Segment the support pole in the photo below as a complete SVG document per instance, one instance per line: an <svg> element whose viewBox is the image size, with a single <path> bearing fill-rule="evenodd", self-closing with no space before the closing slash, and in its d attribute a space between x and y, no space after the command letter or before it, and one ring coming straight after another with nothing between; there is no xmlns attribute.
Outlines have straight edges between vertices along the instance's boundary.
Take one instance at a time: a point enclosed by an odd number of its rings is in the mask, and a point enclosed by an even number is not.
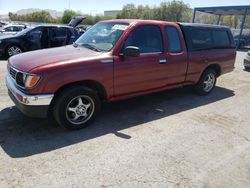
<svg viewBox="0 0 250 188"><path fill-rule="evenodd" d="M192 23L196 22L195 21L196 13L196 9L195 8L193 12Z"/></svg>
<svg viewBox="0 0 250 188"><path fill-rule="evenodd" d="M237 48L238 50L240 47L240 43L242 36L243 30L245 23L246 18L248 9L246 7L245 12L242 20L241 27L238 41Z"/></svg>
<svg viewBox="0 0 250 188"><path fill-rule="evenodd" d="M218 15L217 24L218 25L220 25L221 15L222 14Z"/></svg>

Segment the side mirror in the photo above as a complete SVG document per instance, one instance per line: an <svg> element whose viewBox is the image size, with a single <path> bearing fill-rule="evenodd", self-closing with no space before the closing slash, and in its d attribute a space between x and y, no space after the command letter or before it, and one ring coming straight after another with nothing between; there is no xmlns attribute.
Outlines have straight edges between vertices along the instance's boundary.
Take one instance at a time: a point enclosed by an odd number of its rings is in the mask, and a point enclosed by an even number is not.
<svg viewBox="0 0 250 188"><path fill-rule="evenodd" d="M129 46L125 48L123 52L123 55L126 56L132 57L136 57L140 56L140 49L137 47L133 46Z"/></svg>

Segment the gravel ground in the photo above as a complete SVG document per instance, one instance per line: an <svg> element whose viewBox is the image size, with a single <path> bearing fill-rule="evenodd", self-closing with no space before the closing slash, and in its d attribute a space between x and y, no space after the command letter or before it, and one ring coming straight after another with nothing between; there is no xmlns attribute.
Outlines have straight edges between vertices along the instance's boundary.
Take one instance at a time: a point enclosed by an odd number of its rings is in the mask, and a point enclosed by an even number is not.
<svg viewBox="0 0 250 188"><path fill-rule="evenodd" d="M64 130L47 120L25 118L13 105L7 95L4 79L6 72L6 61L0 60L0 187L146 187L249 187L250 181L250 73L243 70L242 62L245 52L238 52L235 71L219 78L217 86L211 95L203 97L193 94L189 88L180 89L148 95L136 98L104 105L102 112L93 125L83 130L70 132Z"/></svg>

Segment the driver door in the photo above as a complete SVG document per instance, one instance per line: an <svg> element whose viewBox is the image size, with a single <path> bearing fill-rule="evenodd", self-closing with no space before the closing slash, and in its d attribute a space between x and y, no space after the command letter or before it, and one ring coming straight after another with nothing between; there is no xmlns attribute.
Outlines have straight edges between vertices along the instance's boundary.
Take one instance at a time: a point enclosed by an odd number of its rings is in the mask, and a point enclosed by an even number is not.
<svg viewBox="0 0 250 188"><path fill-rule="evenodd" d="M26 45L28 50L34 50L41 49L41 44L42 30L43 32L42 27L38 27L34 29L27 33L26 37L26 41L27 45Z"/></svg>
<svg viewBox="0 0 250 188"><path fill-rule="evenodd" d="M69 42L69 40L71 36L70 30L69 32L68 29L63 27L52 27L50 28L49 29L49 35L50 47L59 47L65 45L67 45Z"/></svg>
<svg viewBox="0 0 250 188"><path fill-rule="evenodd" d="M119 56L114 58L114 82L115 96L118 97L124 95L129 95L134 93L143 92L149 90L163 87L166 83L164 81L166 78L166 72L162 71L163 67L166 62L166 58L164 53L162 32L160 26L156 25L141 25L136 28L132 31L130 33L123 45L123 50L128 46L137 46L140 50L140 57L135 57Z"/></svg>

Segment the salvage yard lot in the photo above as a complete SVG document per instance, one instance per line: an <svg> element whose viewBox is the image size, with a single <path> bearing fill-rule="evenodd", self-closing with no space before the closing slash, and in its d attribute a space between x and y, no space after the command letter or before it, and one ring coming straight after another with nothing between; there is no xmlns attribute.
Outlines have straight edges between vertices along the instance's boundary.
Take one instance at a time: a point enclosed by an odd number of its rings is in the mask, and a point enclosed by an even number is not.
<svg viewBox="0 0 250 188"><path fill-rule="evenodd" d="M250 72L244 71L242 64L245 52L238 52L235 71L219 78L216 89L210 95L203 97L193 94L190 88L186 88L153 94L104 105L102 112L95 122L89 127L83 130L70 132L56 126L53 122L46 120L26 118L13 105L7 94L4 79L6 72L6 61L0 60L0 187L49 187L169 187L249 187L250 181Z"/></svg>

